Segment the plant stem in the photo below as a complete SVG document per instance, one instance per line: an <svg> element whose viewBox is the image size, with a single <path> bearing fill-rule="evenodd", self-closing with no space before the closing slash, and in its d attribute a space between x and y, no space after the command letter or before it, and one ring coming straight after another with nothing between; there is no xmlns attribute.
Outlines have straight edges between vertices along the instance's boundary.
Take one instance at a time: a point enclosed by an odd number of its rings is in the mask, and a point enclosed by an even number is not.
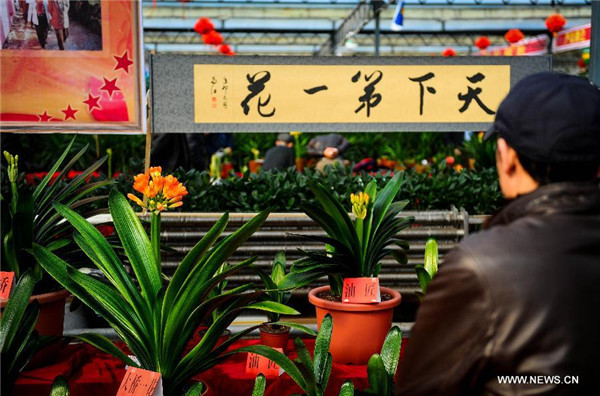
<svg viewBox="0 0 600 396"><path fill-rule="evenodd" d="M158 270L161 274L161 263L160 240L160 214L152 213L151 218L151 244L157 260Z"/></svg>

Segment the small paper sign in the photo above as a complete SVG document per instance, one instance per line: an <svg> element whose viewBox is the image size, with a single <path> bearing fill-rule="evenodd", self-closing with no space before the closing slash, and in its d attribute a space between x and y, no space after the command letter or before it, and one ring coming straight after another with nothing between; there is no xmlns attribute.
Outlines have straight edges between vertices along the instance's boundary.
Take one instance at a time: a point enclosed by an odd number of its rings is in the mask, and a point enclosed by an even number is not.
<svg viewBox="0 0 600 396"><path fill-rule="evenodd" d="M117 396L163 396L162 379L160 373L150 371L134 367L129 367L118 390Z"/></svg>
<svg viewBox="0 0 600 396"><path fill-rule="evenodd" d="M379 279L375 277L362 277L360 278L348 278L344 279L343 290L343 296L342 301L345 303L376 303L381 302Z"/></svg>
<svg viewBox="0 0 600 396"><path fill-rule="evenodd" d="M11 291L14 279L14 272L8 272L0 271L0 299L8 299Z"/></svg>
<svg viewBox="0 0 600 396"><path fill-rule="evenodd" d="M256 376L262 373L266 377L275 377L280 375L284 372L277 364L264 356L253 353L248 353L246 365L246 373L252 376ZM283 353L283 348L273 348L282 353Z"/></svg>

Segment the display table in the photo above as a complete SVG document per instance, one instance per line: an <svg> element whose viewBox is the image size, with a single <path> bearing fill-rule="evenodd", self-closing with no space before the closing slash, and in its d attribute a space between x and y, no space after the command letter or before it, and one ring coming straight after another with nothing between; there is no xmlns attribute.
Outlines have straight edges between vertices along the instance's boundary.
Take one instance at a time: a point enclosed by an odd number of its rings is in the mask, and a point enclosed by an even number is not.
<svg viewBox="0 0 600 396"><path fill-rule="evenodd" d="M115 395L125 372L124 364L115 358L106 354L87 344L70 344L60 352L54 364L23 372L15 386L13 395L48 396L54 377L61 375L68 379L72 396L106 396ZM223 363L216 366L196 377L209 385L209 396L250 396L254 385L254 377L245 374L246 353L241 353L231 357ZM327 395L337 395L344 380L351 379L357 388L361 389L368 386L366 366L340 365L334 363L331 375ZM288 375L284 373L279 377L267 379L266 396L284 396L302 392ZM232 349L259 343L259 340L242 340L233 344ZM288 357L294 359L296 355L292 340L290 340ZM306 339L305 342L312 355L315 339ZM402 357L407 340L404 339L401 356Z"/></svg>

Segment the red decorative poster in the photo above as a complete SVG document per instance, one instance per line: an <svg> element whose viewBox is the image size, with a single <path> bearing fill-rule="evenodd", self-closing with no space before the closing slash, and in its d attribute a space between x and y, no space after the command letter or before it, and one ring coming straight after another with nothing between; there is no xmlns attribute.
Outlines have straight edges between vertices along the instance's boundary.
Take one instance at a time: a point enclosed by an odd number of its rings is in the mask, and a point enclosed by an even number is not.
<svg viewBox="0 0 600 396"><path fill-rule="evenodd" d="M494 47L490 47L485 51L481 51L478 55L497 56L531 56L547 54L548 50L548 36L544 34L522 40L510 46Z"/></svg>
<svg viewBox="0 0 600 396"><path fill-rule="evenodd" d="M262 373L266 377L275 377L281 375L283 371L277 364L264 356L253 353L248 353L247 357L245 373L253 377L254 377ZM283 348L273 348L281 353L283 353Z"/></svg>
<svg viewBox="0 0 600 396"><path fill-rule="evenodd" d="M591 24L588 24L579 26L564 30L558 33L553 43L553 52L557 53L570 50L586 48L590 46L591 34Z"/></svg>
<svg viewBox="0 0 600 396"><path fill-rule="evenodd" d="M15 132L110 132L143 133L145 128L143 65L141 42L140 0L93 0L85 1L51 0L27 0L18 2L0 1L0 38L2 46L0 53L0 130Z"/></svg>

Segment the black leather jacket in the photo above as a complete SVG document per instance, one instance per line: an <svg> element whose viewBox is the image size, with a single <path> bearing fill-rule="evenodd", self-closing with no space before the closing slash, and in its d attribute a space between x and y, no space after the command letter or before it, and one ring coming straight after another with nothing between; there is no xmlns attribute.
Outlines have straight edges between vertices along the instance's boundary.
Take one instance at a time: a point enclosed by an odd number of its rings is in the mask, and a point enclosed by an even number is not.
<svg viewBox="0 0 600 396"><path fill-rule="evenodd" d="M467 238L446 256L420 307L405 356L401 363L396 395L600 395L600 190L597 184L557 183L540 187L532 193L515 199L490 220L486 230ZM527 376L517 380L527 384L501 384L498 376ZM578 380L578 385L564 384Z"/></svg>

